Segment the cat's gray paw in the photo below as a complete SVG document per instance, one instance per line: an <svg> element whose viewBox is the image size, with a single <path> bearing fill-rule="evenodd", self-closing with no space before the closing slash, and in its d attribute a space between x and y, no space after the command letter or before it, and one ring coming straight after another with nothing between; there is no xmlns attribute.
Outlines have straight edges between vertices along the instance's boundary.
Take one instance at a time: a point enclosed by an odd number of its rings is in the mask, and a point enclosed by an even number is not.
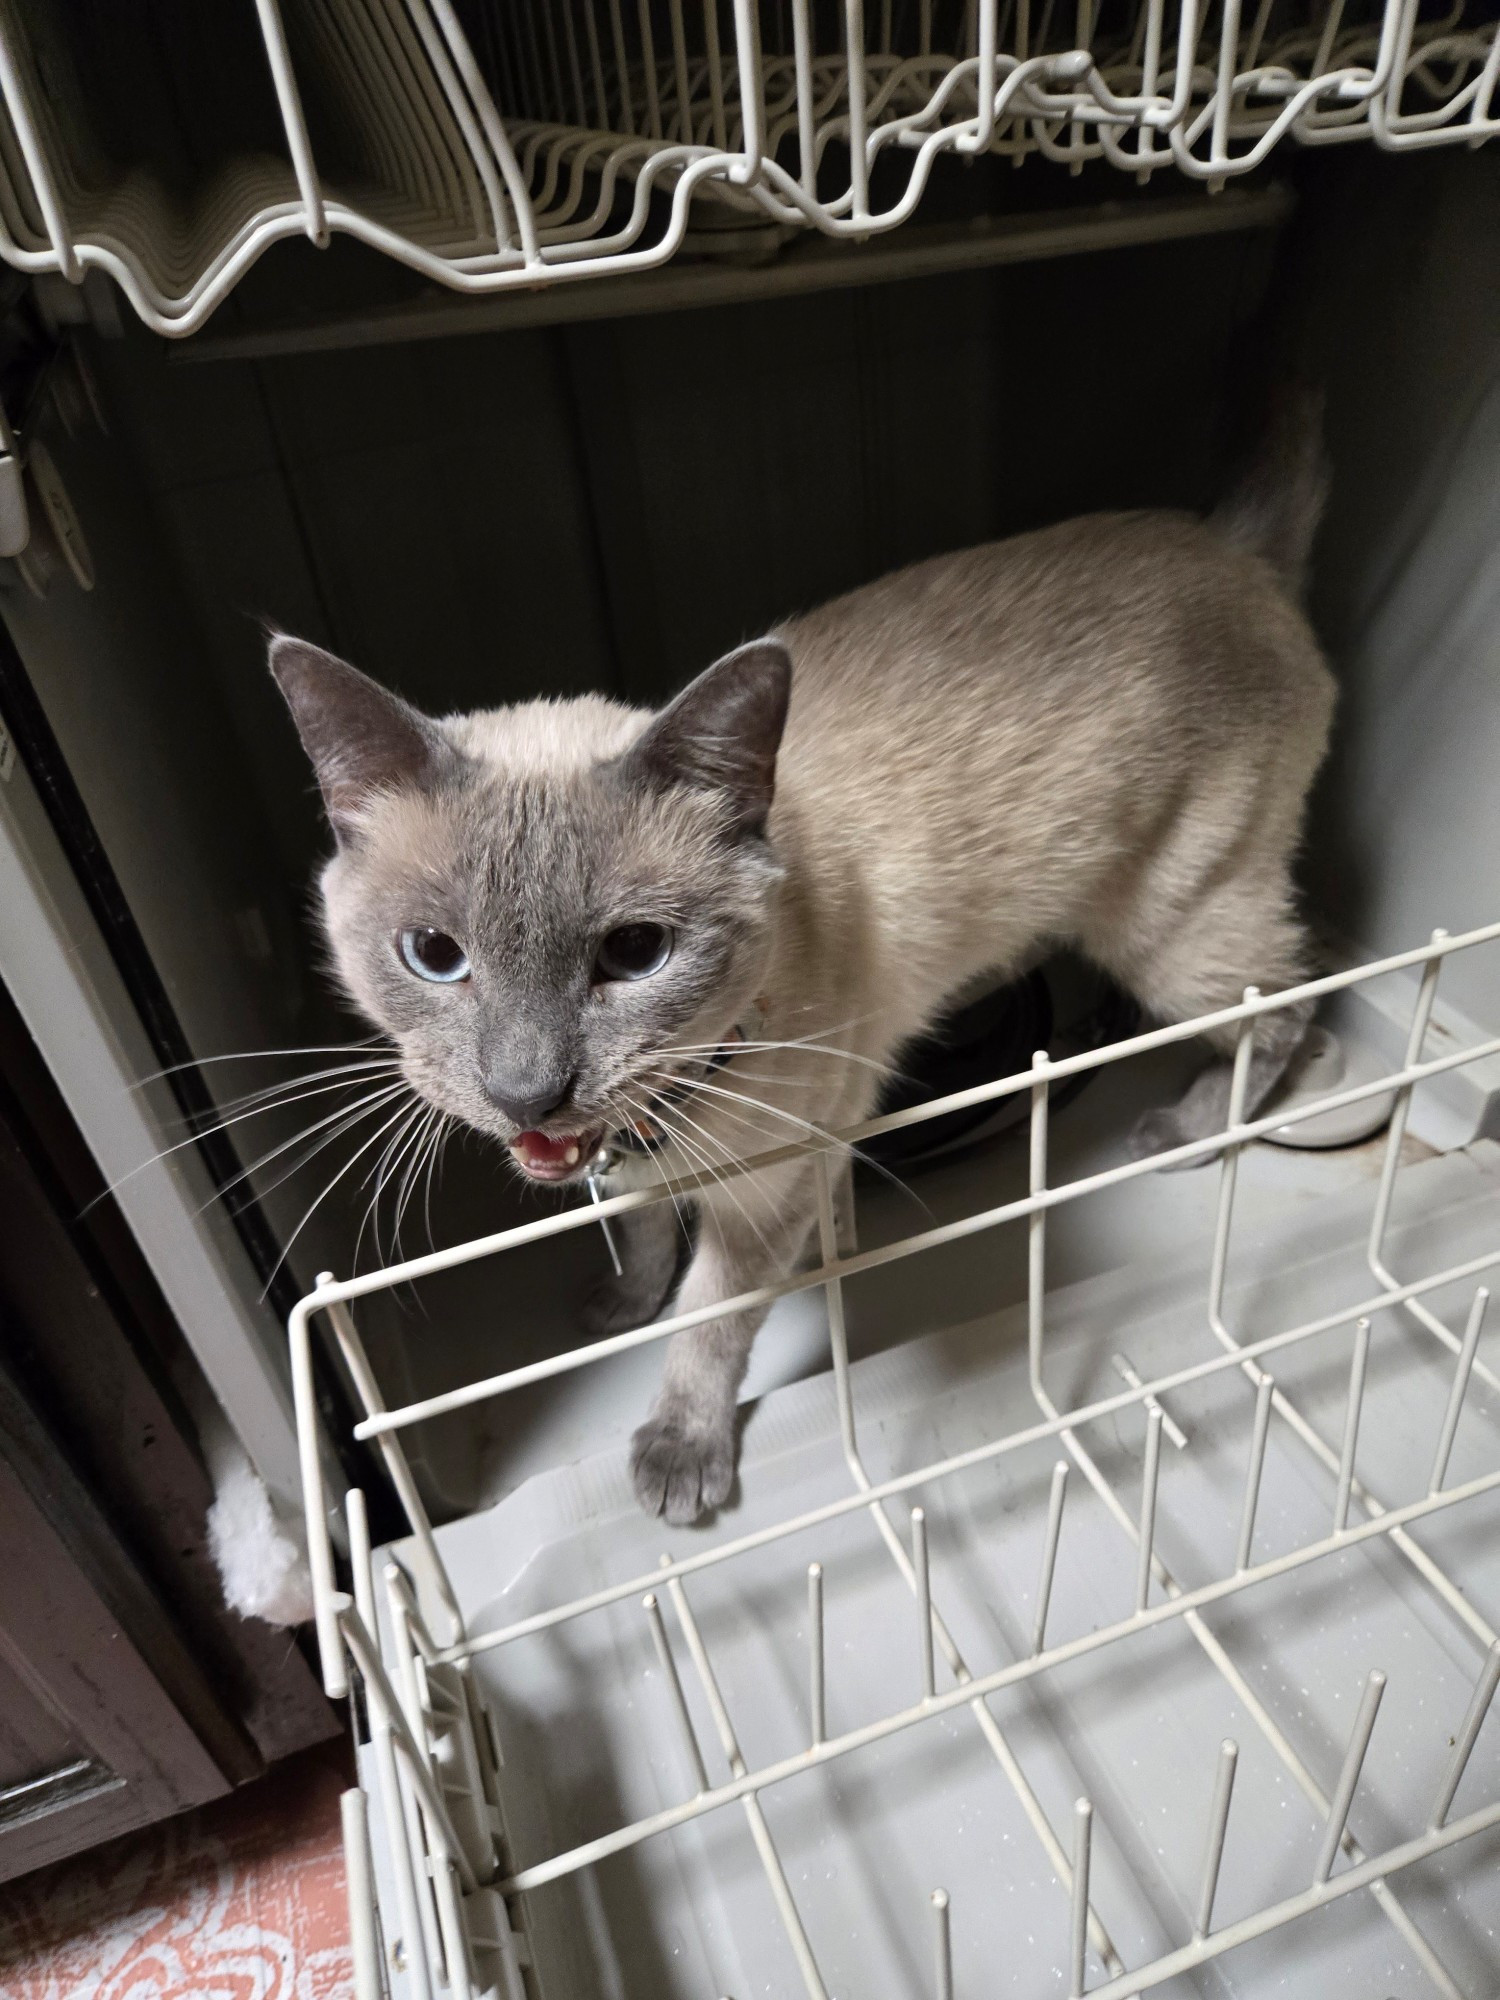
<svg viewBox="0 0 1500 2000"><path fill-rule="evenodd" d="M1161 1108L1146 1112L1137 1120L1127 1140L1127 1150L1132 1160L1143 1160L1174 1149L1205 1135L1191 1128L1176 1108ZM1175 1162L1161 1170L1168 1172L1184 1171L1208 1164L1218 1155L1205 1154L1186 1161Z"/></svg>
<svg viewBox="0 0 1500 2000"><path fill-rule="evenodd" d="M733 1426L707 1431L691 1429L671 1416L652 1415L632 1436L631 1475L638 1500L647 1513L661 1515L672 1525L687 1525L726 1503L733 1485L735 1466L735 1436Z"/></svg>

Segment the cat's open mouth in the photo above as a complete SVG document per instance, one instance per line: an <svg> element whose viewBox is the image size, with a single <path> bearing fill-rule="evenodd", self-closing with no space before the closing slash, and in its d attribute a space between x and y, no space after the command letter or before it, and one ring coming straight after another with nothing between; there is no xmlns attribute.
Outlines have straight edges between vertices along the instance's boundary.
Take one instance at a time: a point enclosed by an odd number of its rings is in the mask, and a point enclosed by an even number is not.
<svg viewBox="0 0 1500 2000"><path fill-rule="evenodd" d="M585 1171L598 1154L605 1135L602 1127L583 1133L553 1135L537 1130L523 1131L508 1143L512 1157L530 1178L546 1182L560 1182L570 1180Z"/></svg>

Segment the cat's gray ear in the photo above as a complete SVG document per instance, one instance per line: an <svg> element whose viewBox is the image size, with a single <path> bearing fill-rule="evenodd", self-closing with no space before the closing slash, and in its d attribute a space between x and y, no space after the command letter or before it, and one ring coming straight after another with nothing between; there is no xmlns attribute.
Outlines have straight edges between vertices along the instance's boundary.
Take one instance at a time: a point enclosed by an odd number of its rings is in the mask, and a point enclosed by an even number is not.
<svg viewBox="0 0 1500 2000"><path fill-rule="evenodd" d="M411 706L339 658L307 642L275 633L268 644L271 670L286 699L315 772L331 825L341 839L356 831L360 811L372 794L418 784L434 777L455 754L435 726Z"/></svg>
<svg viewBox="0 0 1500 2000"><path fill-rule="evenodd" d="M775 639L761 639L742 646L705 670L651 724L621 762L630 776L656 786L686 784L719 792L731 801L736 831L753 834L763 828L774 794L776 759L786 719L793 667L786 647Z"/></svg>

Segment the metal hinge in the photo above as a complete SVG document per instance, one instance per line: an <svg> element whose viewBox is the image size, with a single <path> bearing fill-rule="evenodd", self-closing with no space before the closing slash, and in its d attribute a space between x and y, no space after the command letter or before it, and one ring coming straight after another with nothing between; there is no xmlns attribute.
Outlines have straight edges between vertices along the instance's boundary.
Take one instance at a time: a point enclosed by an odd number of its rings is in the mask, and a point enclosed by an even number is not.
<svg viewBox="0 0 1500 2000"><path fill-rule="evenodd" d="M16 438L4 409L0 405L0 557L15 557L23 552L30 540L30 525L23 466Z"/></svg>

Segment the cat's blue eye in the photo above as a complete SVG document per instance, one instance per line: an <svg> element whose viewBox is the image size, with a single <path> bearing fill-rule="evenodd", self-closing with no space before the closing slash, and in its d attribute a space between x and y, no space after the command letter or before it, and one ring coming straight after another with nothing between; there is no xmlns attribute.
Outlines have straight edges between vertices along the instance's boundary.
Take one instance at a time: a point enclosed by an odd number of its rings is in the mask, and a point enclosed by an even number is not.
<svg viewBox="0 0 1500 2000"><path fill-rule="evenodd" d="M449 935L431 927L407 927L398 934L398 949L407 968L422 979L437 983L455 983L468 978L470 970L469 960L461 945Z"/></svg>
<svg viewBox="0 0 1500 2000"><path fill-rule="evenodd" d="M674 934L666 926L648 922L639 922L617 927L603 938L598 948L594 975L596 981L635 981L660 971L671 955Z"/></svg>

